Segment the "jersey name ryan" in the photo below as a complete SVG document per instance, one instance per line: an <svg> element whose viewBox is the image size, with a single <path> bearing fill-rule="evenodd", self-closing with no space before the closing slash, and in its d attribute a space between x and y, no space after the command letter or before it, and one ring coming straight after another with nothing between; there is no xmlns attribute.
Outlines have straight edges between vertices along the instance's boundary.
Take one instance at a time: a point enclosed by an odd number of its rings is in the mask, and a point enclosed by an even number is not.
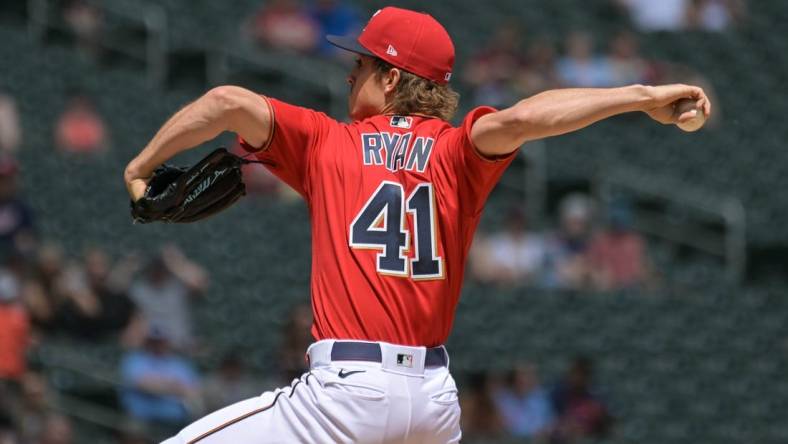
<svg viewBox="0 0 788 444"><path fill-rule="evenodd" d="M389 170L393 172L403 169L423 173L427 166L435 141L433 137L414 137L412 132L400 133L380 132L376 133L361 133L361 145L364 165L384 165Z"/></svg>

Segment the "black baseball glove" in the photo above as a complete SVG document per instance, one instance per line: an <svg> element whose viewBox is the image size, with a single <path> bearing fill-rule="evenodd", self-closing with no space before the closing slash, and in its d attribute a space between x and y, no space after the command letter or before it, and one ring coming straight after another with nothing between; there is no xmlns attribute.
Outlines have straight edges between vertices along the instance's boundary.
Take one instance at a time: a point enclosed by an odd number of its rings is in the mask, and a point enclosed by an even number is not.
<svg viewBox="0 0 788 444"><path fill-rule="evenodd" d="M135 202L131 201L131 214L135 223L148 223L158 221L173 223L185 223L197 221L208 217L230 206L246 193L241 171L242 164L264 162L247 160L230 153L224 148L218 148L204 158L192 167L177 167L165 164L157 168L154 172L144 196Z"/></svg>

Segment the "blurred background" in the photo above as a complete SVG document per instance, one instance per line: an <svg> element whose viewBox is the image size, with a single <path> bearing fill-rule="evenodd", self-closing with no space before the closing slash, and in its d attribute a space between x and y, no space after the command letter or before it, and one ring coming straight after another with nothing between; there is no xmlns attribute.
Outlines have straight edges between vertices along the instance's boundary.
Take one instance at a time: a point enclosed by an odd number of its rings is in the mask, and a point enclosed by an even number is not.
<svg viewBox="0 0 788 444"><path fill-rule="evenodd" d="M462 114L479 103L505 107L526 96L554 87L692 82L704 86L714 102L714 116L700 132L686 133L636 114L617 117L580 132L526 145L491 197L475 241L449 350L463 410L464 442L608 443L788 443L788 201L780 193L788 188L788 167L785 83L788 78L788 4L779 0L588 0L406 1L393 4L432 13L456 40L457 60L453 85L462 93ZM0 444L145 443L161 439L208 411L289 382L304 370L303 352L311 340L309 299L310 233L305 205L260 166L247 169L248 196L233 208L203 223L177 226L132 224L121 171L169 116L212 86L232 83L345 119L349 59L325 45L322 36L358 29L383 2L360 0L166 0L1 0L0 9ZM208 152L208 146L175 161L186 165ZM224 135L219 142L238 150L232 137Z"/></svg>

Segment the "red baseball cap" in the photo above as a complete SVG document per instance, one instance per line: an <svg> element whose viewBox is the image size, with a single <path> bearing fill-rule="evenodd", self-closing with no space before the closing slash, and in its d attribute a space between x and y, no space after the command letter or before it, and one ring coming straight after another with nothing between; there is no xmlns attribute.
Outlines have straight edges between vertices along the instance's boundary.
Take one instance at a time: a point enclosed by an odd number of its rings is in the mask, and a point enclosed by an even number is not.
<svg viewBox="0 0 788 444"><path fill-rule="evenodd" d="M455 56L453 43L448 33L440 23L428 14L395 7L386 7L375 12L359 35L341 36L327 35L327 41L336 46L354 52L382 59L394 66L440 84L446 84L450 80Z"/></svg>

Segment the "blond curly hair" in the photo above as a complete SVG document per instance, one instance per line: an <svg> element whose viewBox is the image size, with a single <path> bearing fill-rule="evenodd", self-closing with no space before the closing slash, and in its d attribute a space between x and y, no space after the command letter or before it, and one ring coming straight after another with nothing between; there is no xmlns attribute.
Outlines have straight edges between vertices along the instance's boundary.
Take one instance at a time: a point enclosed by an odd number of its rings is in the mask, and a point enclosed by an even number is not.
<svg viewBox="0 0 788 444"><path fill-rule="evenodd" d="M402 115L420 114L435 117L448 121L454 116L459 104L459 94L452 89L448 84L442 85L404 70L400 69L401 75L391 102L393 112ZM381 59L375 58L375 65L379 78L389 72L394 66Z"/></svg>

